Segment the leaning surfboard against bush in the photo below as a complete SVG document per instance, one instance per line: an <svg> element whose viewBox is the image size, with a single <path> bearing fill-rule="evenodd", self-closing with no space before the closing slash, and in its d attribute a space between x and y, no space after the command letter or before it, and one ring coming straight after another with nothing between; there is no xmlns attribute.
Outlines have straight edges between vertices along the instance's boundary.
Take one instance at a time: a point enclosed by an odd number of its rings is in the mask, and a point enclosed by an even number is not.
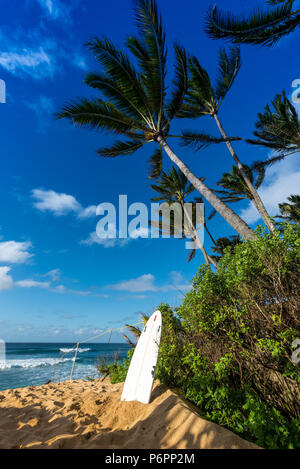
<svg viewBox="0 0 300 469"><path fill-rule="evenodd" d="M153 384L159 349L161 334L162 319L160 311L156 310L148 320L142 331L141 335L136 346L127 374L122 393L121 401L131 401L136 400L143 403L149 403Z"/></svg>

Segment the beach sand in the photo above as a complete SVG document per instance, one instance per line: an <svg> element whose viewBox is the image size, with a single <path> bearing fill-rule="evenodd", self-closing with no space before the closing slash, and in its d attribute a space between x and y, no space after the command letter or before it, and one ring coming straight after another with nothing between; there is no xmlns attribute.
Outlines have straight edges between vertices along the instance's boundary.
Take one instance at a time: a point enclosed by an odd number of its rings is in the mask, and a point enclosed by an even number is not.
<svg viewBox="0 0 300 469"><path fill-rule="evenodd" d="M112 385L107 378L105 381L67 381L60 383L51 383L41 386L33 386L11 390L0 391L0 448L57 448L158 449L242 448L249 449L257 447L225 429L201 418L193 409L170 390L156 382L153 390L151 403L146 405L136 402L120 402L123 383Z"/></svg>

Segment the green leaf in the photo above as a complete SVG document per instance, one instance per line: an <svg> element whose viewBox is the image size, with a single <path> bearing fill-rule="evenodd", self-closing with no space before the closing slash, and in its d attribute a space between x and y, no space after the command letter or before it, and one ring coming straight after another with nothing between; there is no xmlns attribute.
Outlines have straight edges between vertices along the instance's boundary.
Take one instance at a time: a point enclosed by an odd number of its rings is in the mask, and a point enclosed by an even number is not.
<svg viewBox="0 0 300 469"><path fill-rule="evenodd" d="M158 178L160 176L162 169L162 152L161 147L154 152L149 160L150 165L149 174L149 178L152 179Z"/></svg>
<svg viewBox="0 0 300 469"><path fill-rule="evenodd" d="M147 116L147 124L151 123L152 117L152 112L148 104L148 98L141 84L134 67L125 53L106 38L101 39L95 38L87 42L87 46L93 53L96 59L104 69L106 75L108 75L117 85L123 92L126 97L142 112L143 116Z"/></svg>
<svg viewBox="0 0 300 469"><path fill-rule="evenodd" d="M205 31L211 39L226 39L237 44L245 43L272 46L278 42L283 37L294 31L300 25L300 14L297 10L292 12L293 1L279 2L275 2L281 5L275 8L269 9L256 8L250 15L246 16L236 15L220 10L215 6L207 12Z"/></svg>
<svg viewBox="0 0 300 469"><path fill-rule="evenodd" d="M183 131L182 136L180 140L184 146L188 146L192 148L196 151L198 151L207 147L212 144L216 144L223 143L227 141L238 141L242 139L238 137L228 137L225 141L223 137L220 138L212 136L203 132L202 133L191 131Z"/></svg>
<svg viewBox="0 0 300 469"><path fill-rule="evenodd" d="M226 95L230 89L237 75L241 65L240 50L239 46L233 46L230 50L228 55L225 49L220 49L219 54L219 63L217 81L216 79L215 94L217 100L223 100Z"/></svg>
<svg viewBox="0 0 300 469"><path fill-rule="evenodd" d="M59 119L66 118L71 119L74 125L87 127L98 130L106 130L114 133L127 135L130 136L137 136L138 132L141 128L140 123L126 115L112 104L108 102L105 102L100 99L88 100L84 98L77 102L72 102L65 105L62 110L57 116Z"/></svg>
<svg viewBox="0 0 300 469"><path fill-rule="evenodd" d="M183 47L176 45L174 46L176 59L175 66L175 78L173 81L173 89L171 93L171 100L167 106L167 113L170 120L171 120L178 114L181 109L188 87L187 59L186 53Z"/></svg>
<svg viewBox="0 0 300 469"><path fill-rule="evenodd" d="M158 11L155 0L134 0L135 14L140 40L140 46L135 51L139 49L137 57L139 58L142 50L143 61L140 60L140 65L145 66L142 79L147 91L148 100L150 100L152 112L156 115L158 129L164 123L165 119L163 114L165 95L166 61L165 32L164 34L161 17ZM143 59L147 57L147 62Z"/></svg>
<svg viewBox="0 0 300 469"><path fill-rule="evenodd" d="M127 155L131 154L135 152L143 146L143 142L136 140L130 140L125 142L121 141L116 141L113 145L109 147L105 147L101 149L97 150L97 152L99 156L108 157L116 157L122 155Z"/></svg>

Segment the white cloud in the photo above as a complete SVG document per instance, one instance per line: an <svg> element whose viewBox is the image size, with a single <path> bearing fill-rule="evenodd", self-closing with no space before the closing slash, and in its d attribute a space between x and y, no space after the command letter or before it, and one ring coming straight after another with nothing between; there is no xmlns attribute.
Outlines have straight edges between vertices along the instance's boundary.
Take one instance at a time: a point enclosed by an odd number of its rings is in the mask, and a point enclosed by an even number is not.
<svg viewBox="0 0 300 469"><path fill-rule="evenodd" d="M96 215L96 211L97 207L98 206L92 205L85 208L82 208L82 206L78 212L78 217L84 219L84 218L88 218L92 217Z"/></svg>
<svg viewBox="0 0 300 469"><path fill-rule="evenodd" d="M90 290L78 290L70 289L65 286L61 284L56 286L52 286L50 282L42 282L31 279L23 279L25 280L18 281L14 283L14 285L23 288L36 288L45 289L51 292L65 294L72 294L82 296L86 296L91 295L94 293ZM107 295L99 295L95 294L95 296L98 296L107 297Z"/></svg>
<svg viewBox="0 0 300 469"><path fill-rule="evenodd" d="M102 238L101 237L100 239L95 230L93 232L89 234L88 238L80 242L82 244L87 244L85 245L90 246L93 244L98 244L104 247L105 248L107 248L122 247L127 245L130 239L128 238L123 239L117 238L110 238L104 234Z"/></svg>
<svg viewBox="0 0 300 469"><path fill-rule="evenodd" d="M117 232L116 228L114 224L108 223L107 227L105 227L101 232L99 228L97 231L91 232L87 239L81 241L81 244L85 244L89 246L95 244L101 245L105 248L109 248L118 246L121 247L125 246L130 240L130 238L117 238Z"/></svg>
<svg viewBox="0 0 300 469"><path fill-rule="evenodd" d="M81 204L78 202L74 196L63 193L59 193L52 190L34 189L32 192L32 196L35 200L34 205L37 209L44 212L47 211L52 212L56 216L60 216L72 213L80 219L89 218L96 215L96 206L94 205L83 208Z"/></svg>
<svg viewBox="0 0 300 469"><path fill-rule="evenodd" d="M61 276L61 272L60 269L53 269L48 272L45 274L41 276L44 277L50 277L53 282L55 282L59 280Z"/></svg>
<svg viewBox="0 0 300 469"><path fill-rule="evenodd" d="M106 237L106 238L99 238L96 232L91 232L88 237L87 239L81 241L80 243L83 244L90 246L94 244L102 245L103 247L107 248L114 247L116 246L117 238L110 238Z"/></svg>
<svg viewBox="0 0 300 469"><path fill-rule="evenodd" d="M0 290L6 290L14 288L12 287L29 288L37 288L46 290L50 292L79 295L80 296L84 296L91 295L105 298L109 298L107 294L98 294L93 292L92 289L86 290L80 290L70 289L65 286L61 284L59 285L53 286L51 282L55 282L59 280L61 273L59 269L54 269L41 276L44 277L49 277L52 281L41 281L35 280L31 278L14 281L11 275L8 274L12 268L8 266L0 267Z"/></svg>
<svg viewBox="0 0 300 469"><path fill-rule="evenodd" d="M31 77L38 80L47 77L53 77L55 72L62 72L66 64L80 69L84 71L87 67L81 48L72 38L72 32L70 27L71 19L70 13L75 7L74 1L67 6L65 2L51 1L39 1L45 6L44 11L48 12L47 16L50 20L59 18L61 23L68 27L60 28L62 35L59 41L56 38L56 31L53 31L52 25L48 23L45 29L45 21L40 21L38 16L35 28L26 29L19 26L15 28L2 27L0 33L0 66L13 75L21 77Z"/></svg>
<svg viewBox="0 0 300 469"><path fill-rule="evenodd" d="M154 285L155 277L151 274L145 274L141 276L133 279L123 281L106 287L113 290L135 292L157 291L157 287Z"/></svg>
<svg viewBox="0 0 300 469"><path fill-rule="evenodd" d="M87 239L81 241L81 244L85 244L89 246L95 244L101 245L106 248L117 247L115 246L122 247L126 245L133 239L143 238L147 238L149 233L148 228L138 228L130 233L130 237L126 238L118 238L117 235L115 226L112 224L108 224L107 228L101 232L91 232Z"/></svg>
<svg viewBox="0 0 300 469"><path fill-rule="evenodd" d="M34 101L30 102L24 101L24 103L27 107L33 111L34 111L38 118L39 117L40 117L42 112L43 113L52 114L54 111L54 104L52 98L46 97L48 96L41 95L39 98Z"/></svg>
<svg viewBox="0 0 300 469"><path fill-rule="evenodd" d="M52 292L60 293L64 294L69 293L81 296L87 296L92 294L93 293L89 290L82 291L78 290L69 289L63 285L58 285L51 289Z"/></svg>
<svg viewBox="0 0 300 469"><path fill-rule="evenodd" d="M28 250L31 246L31 242L25 242L8 241L4 242L0 242L0 262L17 263L23 263L27 261L33 255L28 252Z"/></svg>
<svg viewBox="0 0 300 469"><path fill-rule="evenodd" d="M39 78L46 75L51 69L51 60L50 55L46 53L42 47L37 50L35 50L28 48L19 49L8 52L0 52L0 64L6 71L10 72L15 75L21 72L31 75L35 78Z"/></svg>
<svg viewBox="0 0 300 469"><path fill-rule="evenodd" d="M50 287L50 283L48 282L42 282L36 281L32 279L26 279L19 281L15 282L15 285L20 287L23 288L32 288L32 287L45 289L49 289Z"/></svg>
<svg viewBox="0 0 300 469"><path fill-rule="evenodd" d="M180 284L183 280L183 276L181 272L177 271L173 270L175 271L171 271L169 275L170 275L171 280L175 283L176 283Z"/></svg>
<svg viewBox="0 0 300 469"><path fill-rule="evenodd" d="M82 70L87 70L88 67L85 58L79 53L75 53L71 59L72 64L76 67L80 68Z"/></svg>
<svg viewBox="0 0 300 469"><path fill-rule="evenodd" d="M50 124L54 121L53 116L54 111L55 107L52 99L46 96L41 95L33 101L27 102L29 101L24 101L25 106L26 106L36 114L37 120L37 130L42 133L46 132ZM43 117L41 120L41 115Z"/></svg>
<svg viewBox="0 0 300 469"><path fill-rule="evenodd" d="M142 237L140 238L148 238L149 234L149 232L148 228L142 227L138 227L140 228L137 228L130 233L130 238L135 239Z"/></svg>
<svg viewBox="0 0 300 469"><path fill-rule="evenodd" d="M140 299L142 300L148 298L148 296L143 294L128 294L130 295L126 295L119 298L119 301L123 301L129 299Z"/></svg>
<svg viewBox="0 0 300 469"><path fill-rule="evenodd" d="M0 267L0 290L8 290L12 288L13 286L13 281L12 277L7 273L10 271L10 267L6 266L2 267Z"/></svg>
<svg viewBox="0 0 300 469"><path fill-rule="evenodd" d="M178 290L181 292L185 292L189 291L192 287L190 283L186 283L184 280L182 273L174 270L175 271L171 271L169 275L170 279L170 283L166 285L161 287L161 290L171 290L173 289Z"/></svg>
<svg viewBox="0 0 300 469"><path fill-rule="evenodd" d="M59 20L65 23L71 23L72 19L71 18L71 14L72 10L78 6L78 2L73 0L74 1L67 2L66 0L60 1L62 0L37 0L37 1L45 13L48 18L54 20Z"/></svg>
<svg viewBox="0 0 300 469"><path fill-rule="evenodd" d="M38 2L42 8L45 8L51 16L54 12L54 4L53 0L38 0Z"/></svg>
<svg viewBox="0 0 300 469"><path fill-rule="evenodd" d="M122 291L125 291L133 293L153 292L174 290L174 289L186 292L191 289L191 285L184 282L183 277L181 273L176 271L172 271L169 275L170 281L163 285L159 286L156 284L156 280L154 275L150 274L145 274L133 279L122 281L118 283L106 286L107 289Z"/></svg>
<svg viewBox="0 0 300 469"><path fill-rule="evenodd" d="M73 196L62 193L58 193L52 190L45 190L35 189L32 191L32 195L37 201L33 204L38 210L43 211L50 211L54 213L54 215L59 216L64 215L68 213L73 212L77 213L81 208L80 204L77 201Z"/></svg>
<svg viewBox="0 0 300 469"><path fill-rule="evenodd" d="M278 204L282 202L287 201L287 197L293 194L300 194L300 159L298 153L297 155L293 155L280 162L275 164L267 169L266 174L265 181L258 191L268 212L272 216L278 215L279 211ZM248 207L241 212L241 217L248 223L254 223L260 220L260 216L257 210L252 203L249 203Z"/></svg>

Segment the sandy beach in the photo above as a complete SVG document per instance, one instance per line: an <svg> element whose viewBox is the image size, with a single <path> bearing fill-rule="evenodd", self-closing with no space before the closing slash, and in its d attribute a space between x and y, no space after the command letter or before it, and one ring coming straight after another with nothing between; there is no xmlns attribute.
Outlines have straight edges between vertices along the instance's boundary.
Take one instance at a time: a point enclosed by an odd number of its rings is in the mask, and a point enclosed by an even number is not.
<svg viewBox="0 0 300 469"><path fill-rule="evenodd" d="M257 448L254 444L247 442L228 430L202 419L196 412L173 392L155 381L151 403L146 405L136 402L120 402L123 383L112 385L107 378L105 381L66 381L59 383L51 383L41 386L33 386L0 392L0 449L45 448L75 448L94 449L98 448L115 449L129 448L134 449L246 449Z"/></svg>

